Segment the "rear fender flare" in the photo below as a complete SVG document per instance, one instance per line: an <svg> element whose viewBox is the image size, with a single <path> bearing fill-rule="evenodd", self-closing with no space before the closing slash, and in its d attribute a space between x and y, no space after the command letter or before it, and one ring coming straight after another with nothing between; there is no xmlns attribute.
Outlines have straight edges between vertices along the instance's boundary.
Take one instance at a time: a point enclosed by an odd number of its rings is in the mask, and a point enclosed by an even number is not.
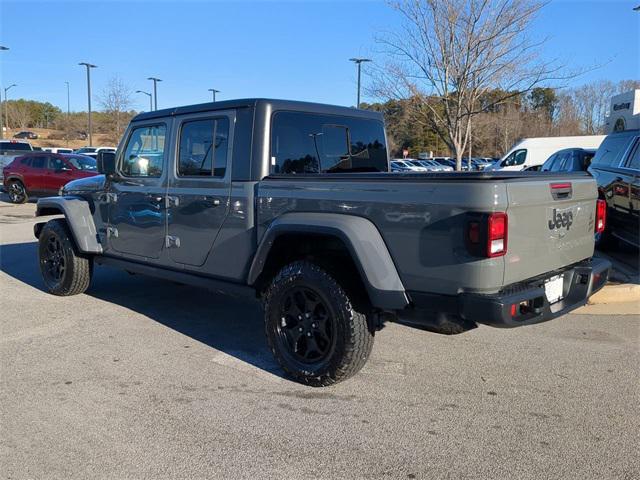
<svg viewBox="0 0 640 480"><path fill-rule="evenodd" d="M388 249L380 233L373 223L367 219L351 215L324 213L287 213L274 220L262 237L248 274L248 285L254 285L265 267L270 251L276 239L282 234L299 233L324 234L339 238L346 245L359 272L373 306L378 308L392 310L405 308L409 303L404 287Z"/></svg>
<svg viewBox="0 0 640 480"><path fill-rule="evenodd" d="M76 244L80 252L98 254L103 252L102 246L99 242L96 228L89 204L86 200L75 196L67 196L63 197L50 197L38 199L35 217L63 214L73 236ZM37 239L45 222L39 222L34 227L34 233Z"/></svg>

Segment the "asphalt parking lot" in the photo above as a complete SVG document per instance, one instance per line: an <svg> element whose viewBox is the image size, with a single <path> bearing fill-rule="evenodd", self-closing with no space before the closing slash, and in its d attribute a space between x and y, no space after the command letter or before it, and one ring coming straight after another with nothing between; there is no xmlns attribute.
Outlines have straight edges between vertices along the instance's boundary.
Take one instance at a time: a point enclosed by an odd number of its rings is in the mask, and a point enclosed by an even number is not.
<svg viewBox="0 0 640 480"><path fill-rule="evenodd" d="M512 330L499 330L482 326L458 336L443 336L391 323L378 334L371 359L360 374L348 381L327 389L307 389L284 378L265 345L260 309L255 305L184 286L98 267L88 293L64 299L43 292L36 261L36 244L32 234L33 203L17 207L0 202L0 477L8 479L47 478L79 479L321 478L496 478L640 479L639 346L640 315L603 315L573 314L549 323Z"/></svg>

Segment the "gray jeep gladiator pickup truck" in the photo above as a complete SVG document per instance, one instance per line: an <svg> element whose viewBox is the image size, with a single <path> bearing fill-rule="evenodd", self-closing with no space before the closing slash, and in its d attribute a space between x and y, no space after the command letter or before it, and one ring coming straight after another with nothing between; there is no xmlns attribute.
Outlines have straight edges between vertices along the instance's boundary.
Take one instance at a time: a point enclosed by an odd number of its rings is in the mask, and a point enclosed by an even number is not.
<svg viewBox="0 0 640 480"><path fill-rule="evenodd" d="M143 113L133 118L115 154L101 153L98 157L99 176L68 182L61 196L39 199L36 216L65 215L34 226L39 243L39 263L46 288L55 295L76 295L88 289L94 264L102 264L237 295L263 299L268 345L287 374L306 385L325 386L350 377L364 365L371 351L375 333L387 319L426 324L452 334L478 322L500 327L527 325L555 318L581 305L608 280L610 263L594 258L594 232L603 227L594 179L583 173L561 174L512 172L426 173L389 173L387 145L382 116L376 112L333 106L280 100L252 99L203 104Z"/></svg>

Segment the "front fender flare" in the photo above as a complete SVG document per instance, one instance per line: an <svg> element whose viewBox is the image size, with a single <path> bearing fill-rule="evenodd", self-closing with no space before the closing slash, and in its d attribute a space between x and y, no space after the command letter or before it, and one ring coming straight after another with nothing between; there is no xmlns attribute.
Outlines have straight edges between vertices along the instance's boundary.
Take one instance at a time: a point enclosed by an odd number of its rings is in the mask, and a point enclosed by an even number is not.
<svg viewBox="0 0 640 480"><path fill-rule="evenodd" d="M99 243L97 232L88 202L80 197L72 196L65 196L63 197L52 197L40 198L37 203L36 217L51 215L53 211L63 214L70 229L79 250L84 253L103 253L102 245ZM37 223L34 230L37 237L41 229L42 223Z"/></svg>
<svg viewBox="0 0 640 480"><path fill-rule="evenodd" d="M348 249L358 269L373 306L379 308L392 310L405 308L409 303L405 289L386 245L380 233L373 223L367 219L351 215L327 213L288 213L279 217L271 223L261 240L249 271L248 280L249 285L254 285L262 272L273 244L280 235L294 233L327 234L341 239Z"/></svg>

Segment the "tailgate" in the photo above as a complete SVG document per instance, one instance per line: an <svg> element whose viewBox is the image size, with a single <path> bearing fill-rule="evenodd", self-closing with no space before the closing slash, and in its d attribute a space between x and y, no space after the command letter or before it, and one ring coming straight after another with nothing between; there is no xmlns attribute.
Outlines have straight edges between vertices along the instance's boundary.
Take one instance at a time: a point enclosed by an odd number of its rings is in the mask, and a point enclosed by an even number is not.
<svg viewBox="0 0 640 480"><path fill-rule="evenodd" d="M507 185L508 201L508 245L505 266L504 284L508 285L567 266L592 256L594 249L594 229L597 192L596 183L592 177L581 175L561 174L556 177L550 176L538 179L511 180Z"/></svg>

